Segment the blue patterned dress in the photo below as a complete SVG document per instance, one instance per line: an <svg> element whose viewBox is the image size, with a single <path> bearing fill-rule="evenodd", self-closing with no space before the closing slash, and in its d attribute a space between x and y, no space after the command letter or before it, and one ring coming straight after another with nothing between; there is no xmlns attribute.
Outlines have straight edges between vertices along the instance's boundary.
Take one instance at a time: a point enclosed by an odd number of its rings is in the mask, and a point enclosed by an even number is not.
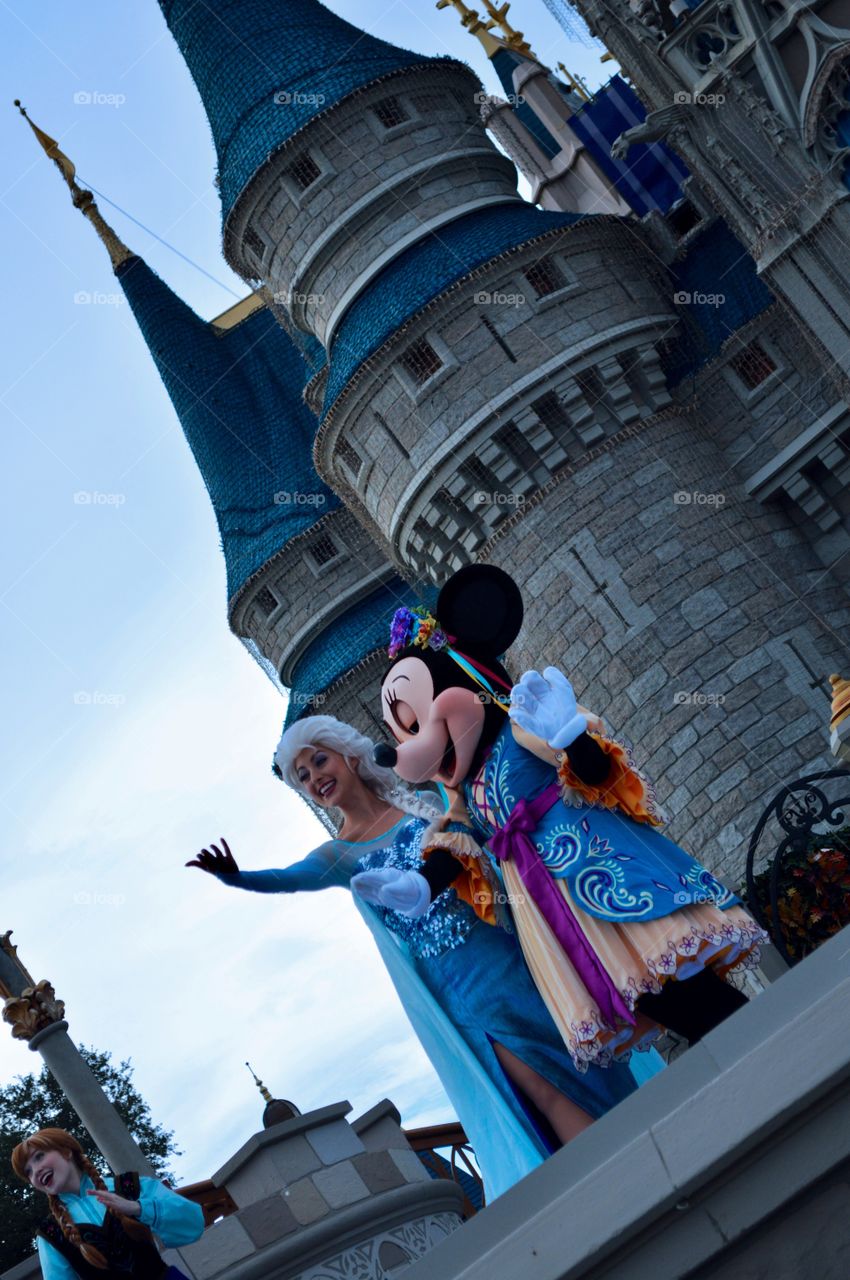
<svg viewBox="0 0 850 1280"><path fill-rule="evenodd" d="M581 803L570 805L559 799L542 817L529 838L630 1011L643 992L657 992L668 977L686 978L710 963L723 975L736 964L753 963L764 933L740 905L739 899L662 832L614 810ZM559 991L554 968L558 962L552 934L526 903L527 910L514 911L526 958L537 981L577 1063L610 1062L613 1054L644 1046L659 1032L638 1017L636 1028L609 1025L576 977L562 974L566 986ZM520 800L533 800L553 784L555 769L516 741L510 722L506 722L476 778L464 784L464 800L479 839L486 842L505 824ZM501 864L508 888L522 890L508 864Z"/></svg>

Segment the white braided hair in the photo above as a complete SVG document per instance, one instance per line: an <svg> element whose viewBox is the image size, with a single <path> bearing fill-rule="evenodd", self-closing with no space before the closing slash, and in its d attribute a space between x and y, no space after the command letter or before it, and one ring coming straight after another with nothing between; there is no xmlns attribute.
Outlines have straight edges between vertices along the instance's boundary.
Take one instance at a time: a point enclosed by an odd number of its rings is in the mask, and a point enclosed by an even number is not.
<svg viewBox="0 0 850 1280"><path fill-rule="evenodd" d="M295 762L297 756L304 749L326 748L349 759L354 758L358 761L358 776L373 793L390 805L412 815L432 819L442 813L443 809L437 796L431 797L418 795L398 779L392 769L377 765L374 760L374 742L350 725L328 715L320 715L301 718L283 732L274 755L275 772L292 788L304 794L306 790L298 777Z"/></svg>

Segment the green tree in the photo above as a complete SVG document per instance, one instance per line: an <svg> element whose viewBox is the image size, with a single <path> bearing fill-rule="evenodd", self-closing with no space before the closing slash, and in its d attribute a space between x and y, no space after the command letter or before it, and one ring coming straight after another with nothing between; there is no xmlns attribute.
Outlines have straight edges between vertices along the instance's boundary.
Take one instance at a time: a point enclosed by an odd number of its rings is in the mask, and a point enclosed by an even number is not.
<svg viewBox="0 0 850 1280"><path fill-rule="evenodd" d="M45 1126L62 1128L74 1135L97 1167L106 1172L102 1158L48 1069L44 1066L39 1075L20 1076L0 1090L0 1273L26 1258L33 1252L35 1226L45 1213L46 1203L44 1196L17 1180L10 1165L11 1150L26 1136ZM133 1083L133 1069L129 1060L113 1065L109 1053L81 1046L80 1052L124 1122L161 1178L174 1182L174 1176L167 1167L170 1157L180 1154L172 1134L153 1122L149 1107Z"/></svg>

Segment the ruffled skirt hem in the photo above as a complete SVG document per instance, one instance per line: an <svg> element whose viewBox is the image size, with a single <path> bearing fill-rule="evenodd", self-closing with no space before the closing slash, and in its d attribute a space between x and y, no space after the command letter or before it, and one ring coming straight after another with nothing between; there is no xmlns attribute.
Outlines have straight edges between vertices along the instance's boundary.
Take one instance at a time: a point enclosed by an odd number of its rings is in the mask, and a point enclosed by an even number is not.
<svg viewBox="0 0 850 1280"><path fill-rule="evenodd" d="M722 910L709 902L683 908L653 921L616 923L599 920L576 907L564 880L557 882L570 910L631 1012L642 995L659 993L666 981L688 979L707 967L723 978L734 968L755 968L766 934L741 906ZM620 1021L613 1027L605 1021L532 899L528 896L513 864L502 866L513 907L515 925L529 969L579 1071L593 1064L603 1066L628 1060L631 1052L648 1050L665 1029L638 1011L633 1025Z"/></svg>

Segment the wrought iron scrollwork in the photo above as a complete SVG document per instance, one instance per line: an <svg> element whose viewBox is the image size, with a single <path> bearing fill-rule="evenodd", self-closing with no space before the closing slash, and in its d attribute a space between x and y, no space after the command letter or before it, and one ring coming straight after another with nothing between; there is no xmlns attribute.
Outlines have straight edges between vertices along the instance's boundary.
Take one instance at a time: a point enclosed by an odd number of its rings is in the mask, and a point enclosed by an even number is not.
<svg viewBox="0 0 850 1280"><path fill-rule="evenodd" d="M834 838L837 831L850 826L850 770L837 769L805 776L783 787L765 809L752 834L747 856L746 873L748 905L759 922L770 934L777 949L788 964L794 965L817 944L801 949L792 947L783 924L780 908L784 880L793 859L802 860L810 854L819 836L826 843ZM765 873L756 873L756 861L763 862L766 842L772 847L777 838L768 877L770 911L766 910L764 890L756 881L764 881ZM831 799L826 788L840 788L846 793ZM841 839L841 844L850 856L850 847ZM850 919L850 897L847 898L847 912Z"/></svg>

